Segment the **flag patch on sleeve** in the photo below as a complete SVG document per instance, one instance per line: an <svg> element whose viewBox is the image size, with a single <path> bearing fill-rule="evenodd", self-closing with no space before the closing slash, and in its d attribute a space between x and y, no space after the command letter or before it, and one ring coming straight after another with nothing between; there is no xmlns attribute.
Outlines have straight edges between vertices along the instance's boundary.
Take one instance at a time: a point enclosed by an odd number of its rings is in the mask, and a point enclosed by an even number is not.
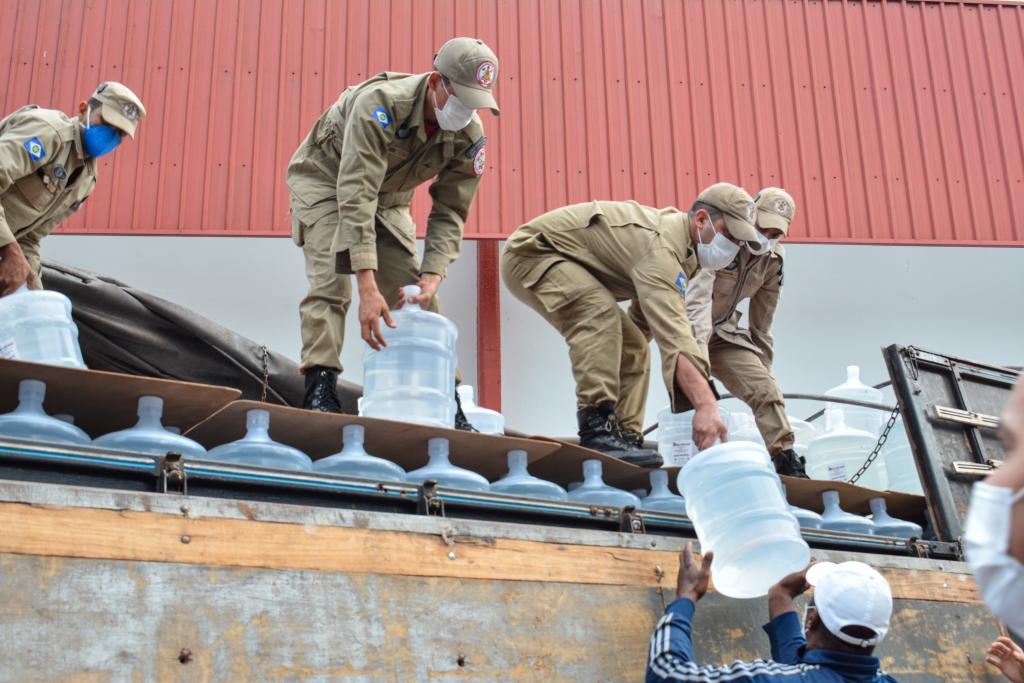
<svg viewBox="0 0 1024 683"><path fill-rule="evenodd" d="M38 137L33 137L24 143L24 146L27 151L29 156L32 161L38 161L42 159L46 156L46 150Z"/></svg>

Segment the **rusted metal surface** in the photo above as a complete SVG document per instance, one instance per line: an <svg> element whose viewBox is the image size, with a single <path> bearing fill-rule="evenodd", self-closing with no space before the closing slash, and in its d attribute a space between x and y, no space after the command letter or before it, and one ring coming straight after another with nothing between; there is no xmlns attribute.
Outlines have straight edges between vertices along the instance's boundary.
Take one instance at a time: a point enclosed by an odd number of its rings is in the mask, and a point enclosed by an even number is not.
<svg viewBox="0 0 1024 683"><path fill-rule="evenodd" d="M487 171L467 226L469 237L500 238L531 217L564 204L593 199L633 199L656 206L687 205L701 187L721 178L756 190L767 185L785 185L801 204L790 241L1016 245L1024 244L1024 204L1014 200L1024 189L1024 9L1021 3L824 0L541 0L329 1L323 0L168 0L154 3L125 0L0 0L0 110L7 112L27 102L70 110L102 79L121 79L139 92L150 111L137 140L100 161L101 178L95 195L65 229L72 232L231 235L287 235L289 226L283 173L289 158L313 122L345 86L383 70L429 71L436 46L454 35L475 34L494 46L502 66L497 92L503 116L484 115L489 142ZM428 206L422 191L413 208L422 229Z"/></svg>

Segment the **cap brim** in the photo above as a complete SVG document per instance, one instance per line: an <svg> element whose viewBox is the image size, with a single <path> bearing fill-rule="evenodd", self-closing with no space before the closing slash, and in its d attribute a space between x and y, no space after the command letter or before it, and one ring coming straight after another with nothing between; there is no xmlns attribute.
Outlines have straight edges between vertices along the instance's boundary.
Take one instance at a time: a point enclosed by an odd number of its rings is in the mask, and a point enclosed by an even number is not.
<svg viewBox="0 0 1024 683"><path fill-rule="evenodd" d="M727 228L731 236L739 240L749 242L758 242L756 227L749 223L744 220L737 218L725 213L723 213Z"/></svg>
<svg viewBox="0 0 1024 683"><path fill-rule="evenodd" d="M835 562L824 561L818 562L811 565L806 572L805 577L807 583L813 586L817 585L824 576L830 572L833 568L837 566Z"/></svg>
<svg viewBox="0 0 1024 683"><path fill-rule="evenodd" d="M101 111L103 117L106 122L124 132L133 139L137 125L138 121L132 121L126 117L114 106L104 102Z"/></svg>
<svg viewBox="0 0 1024 683"><path fill-rule="evenodd" d="M762 230L767 229L776 229L780 230L786 235L790 224L786 219L774 213L758 209L757 218L758 225Z"/></svg>
<svg viewBox="0 0 1024 683"><path fill-rule="evenodd" d="M477 109L489 109L494 115L499 115L500 113L497 103L491 91L489 90L467 86L452 80L452 86L457 97L467 106Z"/></svg>

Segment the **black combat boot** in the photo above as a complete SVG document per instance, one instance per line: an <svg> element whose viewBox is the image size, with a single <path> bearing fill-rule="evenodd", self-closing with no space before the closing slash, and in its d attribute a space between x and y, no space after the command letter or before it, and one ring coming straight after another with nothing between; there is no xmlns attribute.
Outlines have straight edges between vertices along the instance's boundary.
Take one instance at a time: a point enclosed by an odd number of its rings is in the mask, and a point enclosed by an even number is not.
<svg viewBox="0 0 1024 683"><path fill-rule="evenodd" d="M305 392L303 404L303 408L320 412L337 413L342 413L337 394L337 379L339 371L335 369L322 366L315 366L305 371Z"/></svg>
<svg viewBox="0 0 1024 683"><path fill-rule="evenodd" d="M454 420L454 428L457 430L475 432L479 431L470 423L466 417L462 407L461 402L457 389L456 390L455 394L456 408L456 412Z"/></svg>
<svg viewBox="0 0 1024 683"><path fill-rule="evenodd" d="M800 478L809 478L805 470L805 458L799 455L792 449L786 449L771 455L772 460L777 473L780 475L790 476Z"/></svg>
<svg viewBox="0 0 1024 683"><path fill-rule="evenodd" d="M643 467L660 467L663 463L663 459L656 451L642 448L626 439L620 431L614 412L614 402L606 401L597 406L591 405L584 406L578 410L577 415L579 430L579 437L581 446L602 452L632 464Z"/></svg>

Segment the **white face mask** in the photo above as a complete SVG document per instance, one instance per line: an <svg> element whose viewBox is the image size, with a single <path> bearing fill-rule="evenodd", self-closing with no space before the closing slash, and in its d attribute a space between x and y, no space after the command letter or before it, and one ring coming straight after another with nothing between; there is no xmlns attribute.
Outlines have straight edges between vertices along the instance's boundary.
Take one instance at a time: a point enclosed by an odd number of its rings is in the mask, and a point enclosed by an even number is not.
<svg viewBox="0 0 1024 683"><path fill-rule="evenodd" d="M701 240L697 245L697 253L700 266L704 269L712 271L718 270L730 264L739 252L740 245L730 240L723 234L716 231L712 241L708 244L704 244ZM698 229L698 240L702 230ZM713 226L709 219L709 225Z"/></svg>
<svg viewBox="0 0 1024 683"><path fill-rule="evenodd" d="M767 238L759 231L757 233L758 245L757 247L752 246L750 242L745 243L750 254L758 256L768 253L772 247L772 241Z"/></svg>
<svg viewBox="0 0 1024 683"><path fill-rule="evenodd" d="M454 93L450 93L443 109L437 108L436 90L433 94L435 115L440 129L448 131L458 131L468 126L473 117L475 110L461 102Z"/></svg>
<svg viewBox="0 0 1024 683"><path fill-rule="evenodd" d="M974 485L964 531L965 551L980 592L987 607L1012 630L1019 633L1024 632L1024 566L1015 558L1009 555L1012 509L1015 503L1024 498L1024 489L1015 493L1010 488L993 486L980 482Z"/></svg>

